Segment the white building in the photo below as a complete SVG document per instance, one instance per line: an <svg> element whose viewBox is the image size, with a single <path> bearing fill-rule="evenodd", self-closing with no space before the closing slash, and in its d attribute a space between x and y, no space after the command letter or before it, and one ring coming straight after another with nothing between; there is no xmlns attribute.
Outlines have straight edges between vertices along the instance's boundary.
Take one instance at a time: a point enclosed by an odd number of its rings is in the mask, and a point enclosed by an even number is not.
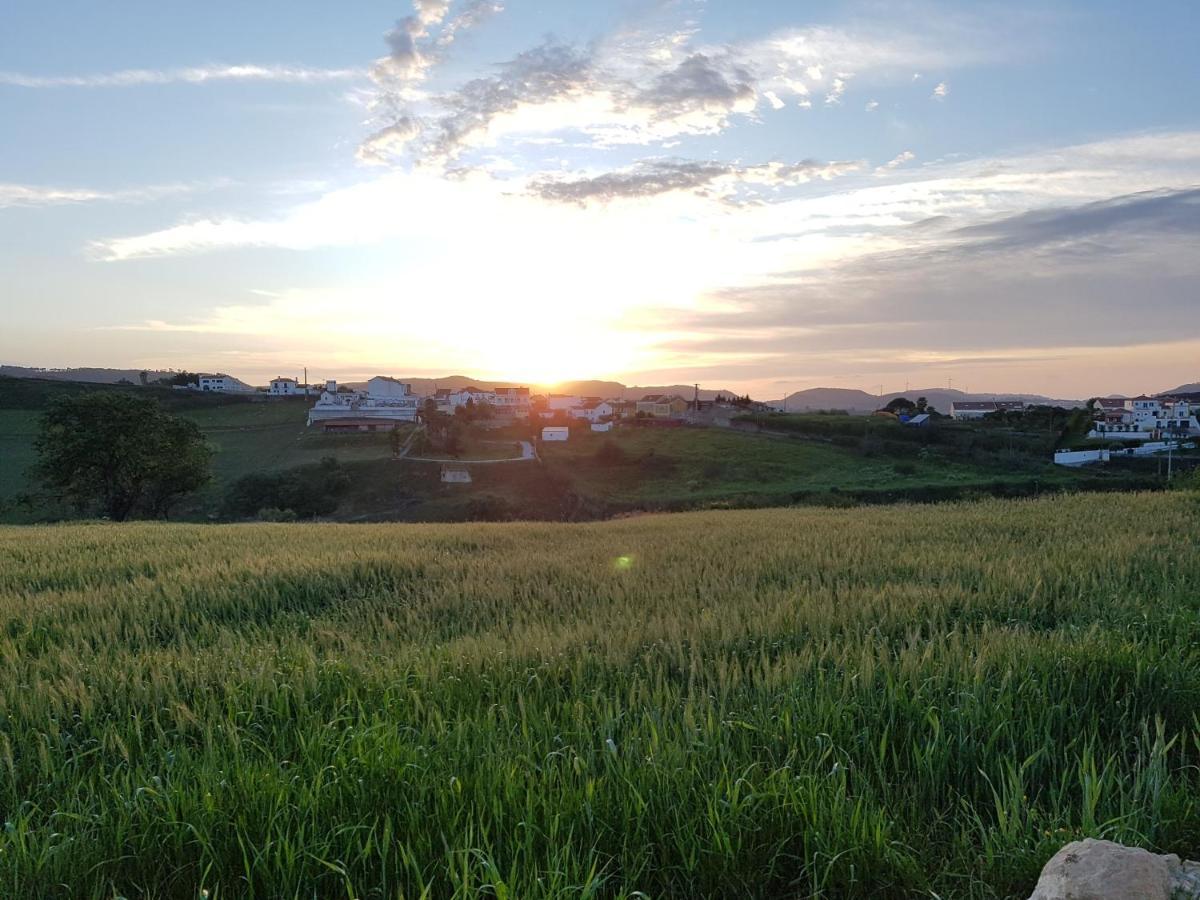
<svg viewBox="0 0 1200 900"><path fill-rule="evenodd" d="M225 374L201 374L198 380L198 390L206 392L244 393L255 391L253 387L232 376Z"/></svg>
<svg viewBox="0 0 1200 900"><path fill-rule="evenodd" d="M547 442L556 441L567 441L569 437L569 428L565 426L546 426L541 429L542 440Z"/></svg>
<svg viewBox="0 0 1200 900"><path fill-rule="evenodd" d="M1196 411L1188 401L1169 398L1153 398L1144 395L1130 398L1098 398L1094 404L1095 420L1088 437L1124 441L1150 440L1166 435L1187 436L1200 434L1200 423L1196 416Z"/></svg>
<svg viewBox="0 0 1200 900"><path fill-rule="evenodd" d="M316 404L309 410L308 423L338 419L351 419L364 420L379 419L397 423L412 422L416 420L422 398L411 392L410 385L386 376L375 376L369 380L367 392L337 392L335 382L326 382L326 389L320 396Z"/></svg>
<svg viewBox="0 0 1200 900"><path fill-rule="evenodd" d="M588 397L579 407L570 409L570 414L573 418L582 419L593 423L602 421L611 418L614 412L612 405L606 401Z"/></svg>
<svg viewBox="0 0 1200 900"><path fill-rule="evenodd" d="M303 393L296 379L280 376L271 380L269 386L269 394L279 396L287 396L298 395Z"/></svg>
<svg viewBox="0 0 1200 900"><path fill-rule="evenodd" d="M950 414L953 419L960 421L978 420L991 413L1002 411L1022 411L1025 406L1024 402L1019 400L1007 401L952 401L950 405Z"/></svg>

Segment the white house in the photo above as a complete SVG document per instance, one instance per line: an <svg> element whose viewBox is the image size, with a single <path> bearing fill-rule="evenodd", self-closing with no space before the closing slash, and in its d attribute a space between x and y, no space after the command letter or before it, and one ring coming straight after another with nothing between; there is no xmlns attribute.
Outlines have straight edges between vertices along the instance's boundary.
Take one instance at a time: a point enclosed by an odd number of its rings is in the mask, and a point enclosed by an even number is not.
<svg viewBox="0 0 1200 900"><path fill-rule="evenodd" d="M237 393L252 392L256 389L251 386L230 375L220 374L203 374L198 377L198 390L206 392L216 392Z"/></svg>
<svg viewBox="0 0 1200 900"><path fill-rule="evenodd" d="M612 417L614 410L611 404L606 401L593 398L589 398L578 407L570 410L571 417L592 422L598 422Z"/></svg>
<svg viewBox="0 0 1200 900"><path fill-rule="evenodd" d="M541 429L542 440L547 442L554 441L567 441L569 437L569 428L565 426L546 426Z"/></svg>
<svg viewBox="0 0 1200 900"><path fill-rule="evenodd" d="M493 398L490 403L500 411L516 417L529 417L531 401L529 387L498 387L492 392Z"/></svg>
<svg viewBox="0 0 1200 900"><path fill-rule="evenodd" d="M269 386L269 393L273 395L284 396L298 395L303 393L296 379L280 376L271 380Z"/></svg>

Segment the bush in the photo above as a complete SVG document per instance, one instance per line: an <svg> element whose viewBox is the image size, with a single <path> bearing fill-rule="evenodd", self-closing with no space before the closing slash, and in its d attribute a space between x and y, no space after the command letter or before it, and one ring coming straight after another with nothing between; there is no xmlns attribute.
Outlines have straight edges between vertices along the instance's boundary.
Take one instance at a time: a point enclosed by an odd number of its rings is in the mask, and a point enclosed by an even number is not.
<svg viewBox="0 0 1200 900"><path fill-rule="evenodd" d="M309 518L334 512L351 483L349 475L335 458L329 457L317 465L297 467L285 471L249 474L233 483L225 497L224 514L235 517L246 517L258 515L260 511L276 510L280 513L290 512L294 517Z"/></svg>
<svg viewBox="0 0 1200 900"><path fill-rule="evenodd" d="M603 442L592 458L597 465L606 466L615 466L622 465L628 462L628 455L625 450L614 441L610 439Z"/></svg>

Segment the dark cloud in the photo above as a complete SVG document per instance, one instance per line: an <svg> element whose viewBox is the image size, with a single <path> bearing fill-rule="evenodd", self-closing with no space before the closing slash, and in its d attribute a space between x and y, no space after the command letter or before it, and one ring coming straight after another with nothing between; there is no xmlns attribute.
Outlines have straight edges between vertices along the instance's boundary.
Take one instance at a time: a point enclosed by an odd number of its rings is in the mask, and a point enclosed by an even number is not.
<svg viewBox="0 0 1200 900"><path fill-rule="evenodd" d="M1090 238L1136 236L1143 233L1164 234L1200 234L1200 187L1182 190L1150 191L1112 198L1068 209L1031 211L995 222L958 229L955 234L970 241L969 250L1009 250L1060 245L1084 241Z"/></svg>
<svg viewBox="0 0 1200 900"><path fill-rule="evenodd" d="M530 185L530 192L546 200L584 204L646 197L681 191L718 195L731 201L738 188L745 185L779 186L800 184L817 179L827 180L858 170L862 164L847 161L821 162L809 160L791 164L776 163L748 166L717 162L668 159L643 161L628 169L585 178L544 178L536 180Z"/></svg>
<svg viewBox="0 0 1200 900"><path fill-rule="evenodd" d="M705 188L717 179L728 176L737 170L729 164L692 161L653 161L640 164L629 171L607 173L596 177L567 180L540 179L531 185L531 192L545 200L585 203L592 200L607 201L619 198L633 198L653 196L676 191L693 191Z"/></svg>
<svg viewBox="0 0 1200 900"><path fill-rule="evenodd" d="M586 87L592 76L592 54L547 38L543 44L523 52L500 66L497 75L471 80L454 93L440 98L440 103L448 112L437 123L432 148L435 155L448 158L454 156L469 136L484 129L498 116L527 104L541 104L567 96Z"/></svg>
<svg viewBox="0 0 1200 900"><path fill-rule="evenodd" d="M634 105L650 109L656 118L674 118L698 111L709 112L731 112L740 106L752 108L757 97L756 80L753 74L744 66L701 53L694 53L686 58L674 68L659 75L650 86L637 91L631 99Z"/></svg>
<svg viewBox="0 0 1200 900"><path fill-rule="evenodd" d="M674 345L681 352L703 349L720 353L802 353L863 349L903 351L914 349L987 351L1012 347L1109 346L1200 337L1200 323L1195 319L1200 284L1200 189L1133 194L1071 208L1036 211L949 233L931 245L869 255L825 270L785 274L770 284L722 290L711 296L723 309L682 315L678 310L663 310L656 323L695 335Z"/></svg>

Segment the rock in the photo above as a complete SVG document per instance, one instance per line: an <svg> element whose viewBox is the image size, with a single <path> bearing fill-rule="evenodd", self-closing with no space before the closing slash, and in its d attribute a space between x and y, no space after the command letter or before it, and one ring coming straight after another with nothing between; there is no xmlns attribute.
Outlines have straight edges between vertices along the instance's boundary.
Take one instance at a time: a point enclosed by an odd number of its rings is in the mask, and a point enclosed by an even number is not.
<svg viewBox="0 0 1200 900"><path fill-rule="evenodd" d="M1157 855L1140 848L1128 847L1113 842L1091 838L1064 845L1045 866L1030 900L1198 900L1200 896L1200 863L1182 862L1175 854Z"/></svg>

